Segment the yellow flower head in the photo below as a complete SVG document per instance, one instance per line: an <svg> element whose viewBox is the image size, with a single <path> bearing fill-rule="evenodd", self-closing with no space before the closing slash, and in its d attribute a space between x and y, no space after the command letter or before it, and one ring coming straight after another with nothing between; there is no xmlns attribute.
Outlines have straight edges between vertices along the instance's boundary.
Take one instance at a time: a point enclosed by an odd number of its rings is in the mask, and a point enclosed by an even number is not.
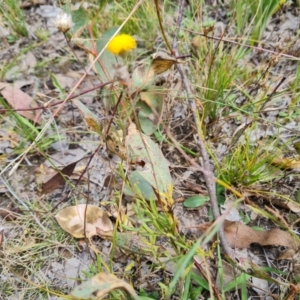
<svg viewBox="0 0 300 300"><path fill-rule="evenodd" d="M116 55L126 52L134 50L136 47L136 43L135 39L131 36L127 34L120 34L113 38L109 43L107 47L107 50Z"/></svg>

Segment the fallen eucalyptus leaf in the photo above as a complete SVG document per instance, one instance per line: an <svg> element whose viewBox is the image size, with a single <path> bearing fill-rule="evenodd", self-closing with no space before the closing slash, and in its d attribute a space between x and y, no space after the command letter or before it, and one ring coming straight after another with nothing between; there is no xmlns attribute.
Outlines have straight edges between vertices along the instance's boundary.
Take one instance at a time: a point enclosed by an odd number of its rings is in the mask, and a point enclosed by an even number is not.
<svg viewBox="0 0 300 300"><path fill-rule="evenodd" d="M266 231L259 231L252 228L240 222L233 222L225 220L223 225L227 240L228 240L230 247L235 248L249 248L252 243L256 243L265 246L277 245L278 246L284 246L296 250L300 245L300 240L296 237L292 237L290 233L286 231L281 230L277 228ZM211 223L205 223L198 226L198 228L202 233L206 230Z"/></svg>
<svg viewBox="0 0 300 300"><path fill-rule="evenodd" d="M113 230L113 225L111 221L107 212L94 205L80 204L76 206L71 206L64 209L57 213L55 217L62 229L69 233L73 236L77 238L81 238L85 237L84 230L85 226L86 237L90 238L93 236L98 235L97 228L99 228L104 232Z"/></svg>
<svg viewBox="0 0 300 300"><path fill-rule="evenodd" d="M140 95L141 100L137 102L136 107L138 111L139 124L140 124L142 130L145 134L149 135L153 134L158 127L161 121L163 110L163 89L156 88L150 90L149 88L147 92L141 92Z"/></svg>
<svg viewBox="0 0 300 300"><path fill-rule="evenodd" d="M67 178L72 175L76 165L78 161L77 161L65 166L62 170L55 172L57 173L53 176L46 182L42 184L41 194L47 194L53 191L61 186L66 183L66 178Z"/></svg>
<svg viewBox="0 0 300 300"><path fill-rule="evenodd" d="M41 122L41 110L29 110L32 109L37 108L38 106L34 99L24 92L18 88L8 83L6 83L0 82L0 93L10 106L14 109L30 109L27 111L18 111L18 115L19 114L30 120L34 121L34 123L40 124Z"/></svg>
<svg viewBox="0 0 300 300"><path fill-rule="evenodd" d="M141 178L145 180L153 187L154 191L158 194L158 198L164 202L168 205L172 205L173 201L172 196L173 184L171 176L169 169L168 162L164 157L162 152L156 143L151 140L151 138L142 133L137 130L135 124L131 123L128 130L128 135L126 136L125 143L129 157L130 161L137 163L136 172L139 174ZM136 181L131 184L136 185Z"/></svg>
<svg viewBox="0 0 300 300"><path fill-rule="evenodd" d="M133 300L139 300L139 298L130 284L129 284L123 280L118 278L112 274L101 272L96 275L89 280L81 284L77 287L71 292L71 296L81 299L89 299L93 298L94 299L93 295L96 291L97 299L101 299L109 293L114 290L119 289L123 289L130 295Z"/></svg>
<svg viewBox="0 0 300 300"><path fill-rule="evenodd" d="M252 243L256 243L264 246L275 245L279 245L295 249L300 245L299 240L294 239L289 232L281 230L276 228L271 230L265 231L259 231L255 230L244 224L239 222L232 222L225 220L224 225L224 230L229 243L232 248L249 248Z"/></svg>

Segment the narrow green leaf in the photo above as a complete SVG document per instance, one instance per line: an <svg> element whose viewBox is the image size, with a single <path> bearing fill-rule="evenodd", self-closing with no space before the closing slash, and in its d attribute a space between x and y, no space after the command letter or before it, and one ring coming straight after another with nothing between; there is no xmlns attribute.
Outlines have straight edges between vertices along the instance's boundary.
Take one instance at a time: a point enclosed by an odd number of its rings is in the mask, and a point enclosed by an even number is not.
<svg viewBox="0 0 300 300"><path fill-rule="evenodd" d="M219 205L223 205L224 204L226 199L224 195L225 189L225 188L217 183L216 184L216 192L217 200Z"/></svg>
<svg viewBox="0 0 300 300"><path fill-rule="evenodd" d="M192 279L198 284L206 290L208 291L209 289L209 285L207 281L205 279L194 273L192 275Z"/></svg>
<svg viewBox="0 0 300 300"><path fill-rule="evenodd" d="M180 263L178 263L178 267L174 275L172 280L169 285L167 294L165 298L167 300L168 298L169 300L172 295L174 291L176 285L178 281L185 269L191 261L193 257L197 251L200 245L203 240L201 236L186 255L181 259L180 258Z"/></svg>
<svg viewBox="0 0 300 300"><path fill-rule="evenodd" d="M251 276L247 274L243 273L241 275L233 279L230 283L225 286L224 291L225 292L231 291L232 289L239 288L244 281L246 281L251 278Z"/></svg>

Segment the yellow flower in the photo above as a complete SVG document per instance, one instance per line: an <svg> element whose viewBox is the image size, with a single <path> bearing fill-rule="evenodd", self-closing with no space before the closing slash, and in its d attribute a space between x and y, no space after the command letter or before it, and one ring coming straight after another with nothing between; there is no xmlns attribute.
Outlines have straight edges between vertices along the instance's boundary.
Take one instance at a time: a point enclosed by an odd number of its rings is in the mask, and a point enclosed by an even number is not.
<svg viewBox="0 0 300 300"><path fill-rule="evenodd" d="M109 43L107 47L107 50L116 55L121 54L125 52L131 51L135 49L136 47L136 43L135 39L131 36L127 34L120 34L113 38Z"/></svg>

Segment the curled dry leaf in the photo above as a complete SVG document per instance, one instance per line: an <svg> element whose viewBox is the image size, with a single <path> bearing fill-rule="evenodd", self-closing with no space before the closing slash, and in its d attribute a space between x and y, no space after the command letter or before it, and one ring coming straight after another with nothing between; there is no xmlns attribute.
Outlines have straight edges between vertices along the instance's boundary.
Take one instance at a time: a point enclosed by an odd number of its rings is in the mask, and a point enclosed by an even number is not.
<svg viewBox="0 0 300 300"><path fill-rule="evenodd" d="M231 248L249 248L251 244L256 243L265 246L275 245L284 246L296 250L300 245L300 240L297 238L293 238L289 232L281 230L276 228L268 231L261 231L255 230L248 226L240 222L233 222L226 220L224 222L224 229L227 239ZM212 223L205 223L198 226L198 229L202 232L206 231Z"/></svg>
<svg viewBox="0 0 300 300"><path fill-rule="evenodd" d="M132 87L132 92L143 89L147 89L153 83L155 76L160 74L166 71L172 67L175 63L180 63L180 61L163 51L160 51L152 55L152 60L150 64L144 63L140 65L133 71L131 87Z"/></svg>
<svg viewBox="0 0 300 300"><path fill-rule="evenodd" d="M287 209L295 213L300 213L300 204L290 199L286 198L273 197L272 195L266 195L260 194L260 196L264 196L264 200L268 201L273 205L275 205L282 208ZM249 191L243 193L244 197L258 196L257 195L257 194Z"/></svg>
<svg viewBox="0 0 300 300"><path fill-rule="evenodd" d="M65 178L71 176L78 161L76 161L66 166L61 170L57 172L56 171L54 176L53 176L48 180L44 183L43 182L42 186L41 194L47 194L53 191L61 186L66 182Z"/></svg>
<svg viewBox="0 0 300 300"><path fill-rule="evenodd" d="M297 252L293 249L286 249L286 250L281 252L277 259L278 260L293 260L296 253Z"/></svg>
<svg viewBox="0 0 300 300"><path fill-rule="evenodd" d="M76 206L72 206L65 208L59 212L55 217L60 226L67 232L77 238L81 238L85 237L84 232L84 221L86 221L86 225L85 227L86 233L86 237L90 238L91 237L97 235L97 228L99 228L103 231L113 231L113 225L111 221L107 212L93 205L80 204Z"/></svg>
<svg viewBox="0 0 300 300"><path fill-rule="evenodd" d="M291 170L300 170L300 161L299 156L297 159L289 158L275 158L272 160L272 164L279 167L280 168L286 170L286 169Z"/></svg>
<svg viewBox="0 0 300 300"><path fill-rule="evenodd" d="M29 110L33 108L37 108L38 106L32 97L22 91L14 86L7 83L0 82L0 92L10 106L14 109L29 109L28 111L18 111L18 113L28 119L33 121L38 124L40 124L41 120L41 111L35 110L30 110L32 111Z"/></svg>
<svg viewBox="0 0 300 300"><path fill-rule="evenodd" d="M123 280L118 278L112 274L101 272L96 275L86 282L83 283L74 289L71 294L74 297L82 299L90 299L91 296L94 300L93 294L97 292L97 299L101 299L110 292L116 289L124 289L131 297L131 298L136 300L140 298L138 296L135 292L131 285Z"/></svg>
<svg viewBox="0 0 300 300"><path fill-rule="evenodd" d="M277 245L283 246L295 249L300 245L299 240L293 239L291 235L286 231L281 230L276 228L268 231L259 231L255 230L244 224L240 222L232 222L225 220L224 227L225 233L229 243L232 248L249 248L252 243L256 243L262 245L262 246Z"/></svg>
<svg viewBox="0 0 300 300"><path fill-rule="evenodd" d="M180 63L180 61L165 52L161 51L158 52L152 55L153 61L152 59L151 68L156 76L166 71L171 68L174 64L179 63Z"/></svg>
<svg viewBox="0 0 300 300"><path fill-rule="evenodd" d="M272 199L272 204L289 210L295 213L300 213L300 206L297 202L290 200L276 199Z"/></svg>

